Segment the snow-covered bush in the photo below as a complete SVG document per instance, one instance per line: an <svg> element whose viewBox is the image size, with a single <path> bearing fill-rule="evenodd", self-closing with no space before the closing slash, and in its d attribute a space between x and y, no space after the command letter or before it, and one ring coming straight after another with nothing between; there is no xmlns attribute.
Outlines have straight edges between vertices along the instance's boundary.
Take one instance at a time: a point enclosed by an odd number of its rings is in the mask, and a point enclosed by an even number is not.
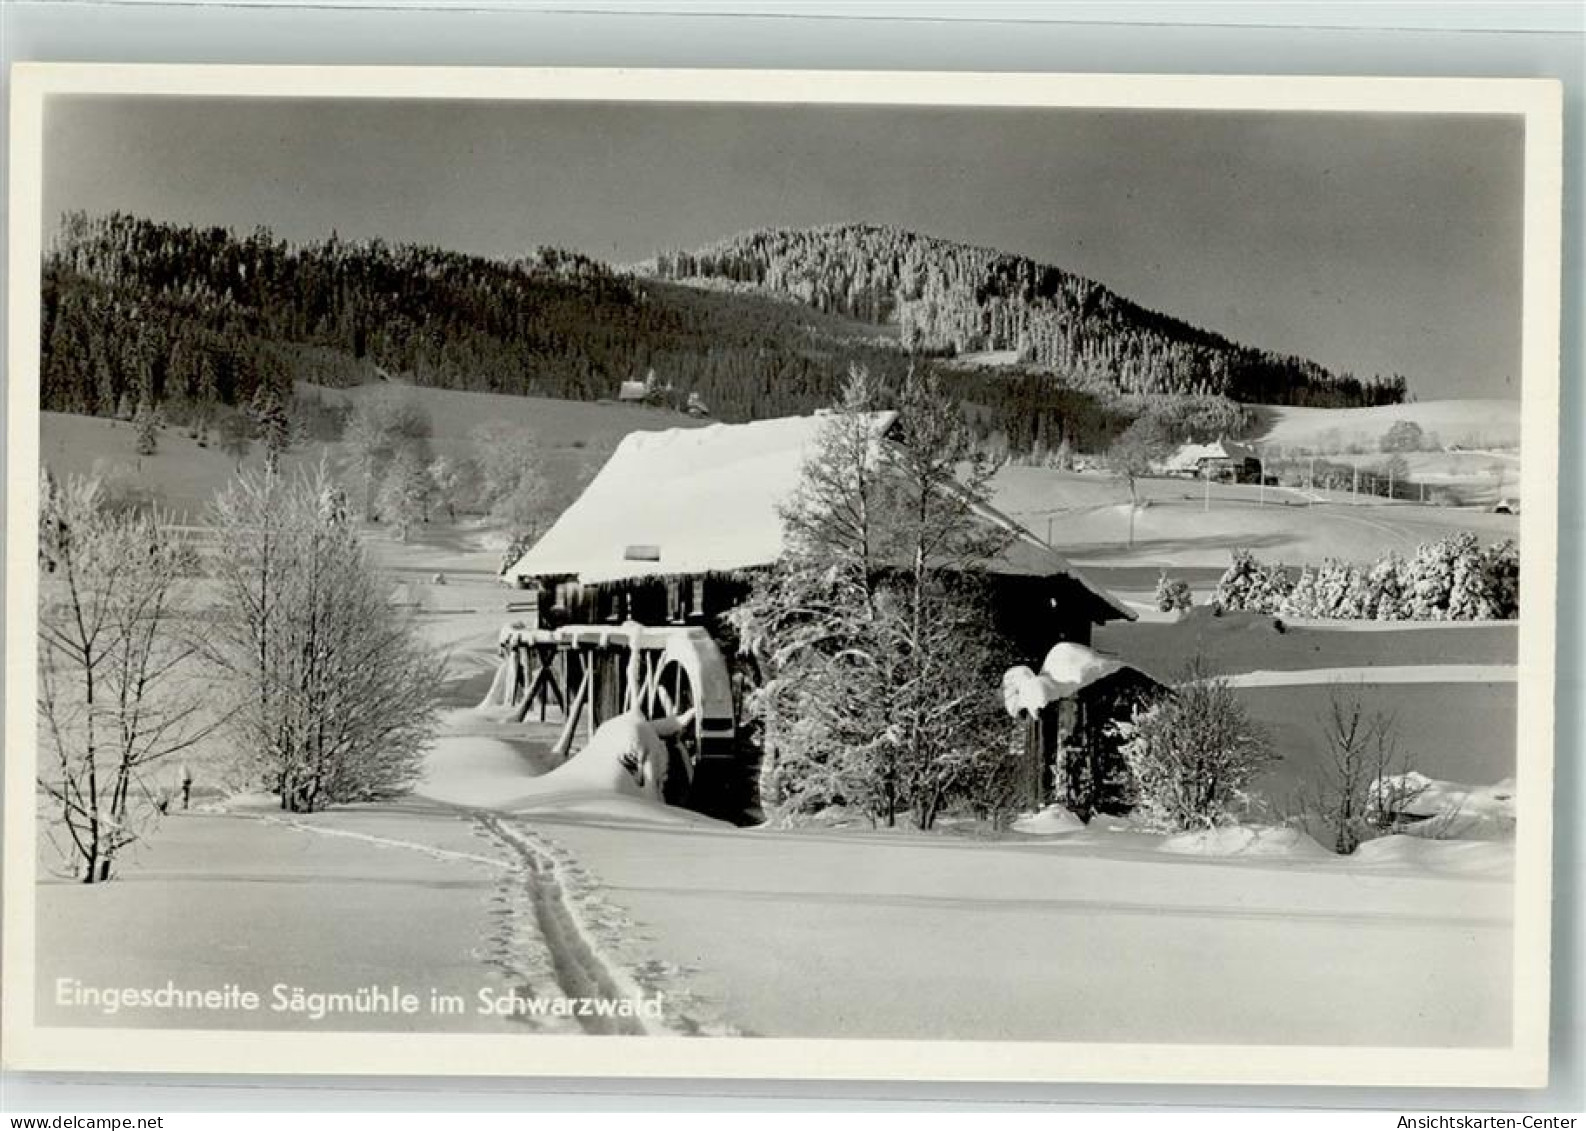
<svg viewBox="0 0 1586 1131"><path fill-rule="evenodd" d="M1283 564L1263 564L1256 560L1252 552L1246 549L1235 549L1231 565L1219 580L1212 596L1212 605L1219 610L1275 613L1282 611L1293 584Z"/></svg>
<svg viewBox="0 0 1586 1131"><path fill-rule="evenodd" d="M1292 583L1281 565L1262 565L1247 550L1236 551L1233 563L1219 582L1212 603L1220 609L1257 611L1320 619L1443 620L1513 619L1519 615L1519 559L1516 545L1508 541L1481 549L1474 534L1463 533L1422 545L1407 559L1392 550L1368 566L1329 558L1317 567L1306 566Z"/></svg>
<svg viewBox="0 0 1586 1131"><path fill-rule="evenodd" d="M1410 616L1416 619L1436 620L1449 619L1480 619L1494 615L1494 605L1487 597L1487 556L1480 550L1475 534L1463 533L1422 545L1406 564L1403 577L1404 600Z"/></svg>
<svg viewBox="0 0 1586 1131"><path fill-rule="evenodd" d="M1320 593L1318 587L1318 571L1307 565L1301 571L1294 583L1284 603L1283 611L1285 615L1300 617L1319 617L1324 615L1320 610Z"/></svg>
<svg viewBox="0 0 1586 1131"><path fill-rule="evenodd" d="M1404 561L1398 553L1391 551L1375 563L1365 575L1366 587L1366 599L1361 610L1363 618L1379 620L1394 620L1405 619L1405 604L1402 582Z"/></svg>
<svg viewBox="0 0 1586 1131"><path fill-rule="evenodd" d="M1423 544L1406 563L1403 573L1404 605L1409 618L1419 620L1446 620L1453 586L1456 555L1451 540L1445 539L1438 542Z"/></svg>
<svg viewBox="0 0 1586 1131"><path fill-rule="evenodd" d="M1188 583L1181 578L1171 577L1164 572L1159 577L1155 593L1155 604L1158 611L1164 612L1187 611L1193 606L1193 595Z"/></svg>
<svg viewBox="0 0 1586 1131"><path fill-rule="evenodd" d="M1374 599L1370 578L1361 568L1351 563L1328 558L1318 567L1305 567L1287 594L1283 597L1278 611L1288 616L1327 619L1358 619L1371 617Z"/></svg>
<svg viewBox="0 0 1586 1131"><path fill-rule="evenodd" d="M1196 664L1170 696L1135 711L1129 720L1115 724L1122 741L1120 750L1132 774L1140 819L1151 828L1174 832L1234 823L1249 803L1245 790L1258 771L1274 756L1268 735L1252 720L1226 680L1209 676Z"/></svg>
<svg viewBox="0 0 1586 1131"><path fill-rule="evenodd" d="M1240 548L1233 551L1232 562L1217 583L1210 602L1214 608L1221 610L1236 610L1248 608L1250 594L1255 590L1259 564L1250 550Z"/></svg>
<svg viewBox="0 0 1586 1131"><path fill-rule="evenodd" d="M1499 619L1513 619L1519 616L1519 590L1520 568L1518 547L1511 539L1489 546L1484 555L1484 565L1492 611L1491 615Z"/></svg>

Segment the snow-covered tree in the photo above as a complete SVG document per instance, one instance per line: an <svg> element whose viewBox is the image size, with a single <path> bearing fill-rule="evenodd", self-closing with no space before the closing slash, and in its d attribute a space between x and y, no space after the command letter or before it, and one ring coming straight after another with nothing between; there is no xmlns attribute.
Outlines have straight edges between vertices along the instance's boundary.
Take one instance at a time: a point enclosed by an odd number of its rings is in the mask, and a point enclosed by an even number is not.
<svg viewBox="0 0 1586 1131"><path fill-rule="evenodd" d="M156 454L160 422L156 409L149 402L140 400L133 416L133 425L135 432L135 451L140 457Z"/></svg>
<svg viewBox="0 0 1586 1131"><path fill-rule="evenodd" d="M1362 618L1380 620L1404 620L1405 600L1403 585L1404 561L1396 551L1390 551L1372 565L1365 575L1366 598L1360 611Z"/></svg>
<svg viewBox="0 0 1586 1131"><path fill-rule="evenodd" d="M995 467L981 455L962 411L946 394L934 373L911 371L902 392L895 443L888 450L886 487L892 512L890 557L901 566L888 603L902 677L892 696L896 725L901 726L903 791L918 827L930 829L944 806L970 778L970 768L980 757L1000 758L1005 723L996 689L1011 658L986 628L993 620L979 583L980 568L1011 541L1011 533L982 519L975 509L986 501Z"/></svg>
<svg viewBox="0 0 1586 1131"><path fill-rule="evenodd" d="M443 664L423 641L409 615L387 602L386 587L347 518L335 487L323 467L292 479L270 474L241 476L217 498L212 521L218 536L213 570L219 583L213 659L232 699L232 735L261 785L278 793L287 810L308 812L336 803L376 799L397 794L412 783L434 731Z"/></svg>
<svg viewBox="0 0 1586 1131"><path fill-rule="evenodd" d="M252 447L252 433L246 417L238 412L227 412L221 417L218 430L221 450L235 462L236 469L240 474L242 465Z"/></svg>
<svg viewBox="0 0 1586 1131"><path fill-rule="evenodd" d="M249 405L249 414L255 435L259 438L265 453L265 470L270 473L278 472L281 458L291 445L293 434L292 420L280 396L272 385L265 383L258 386Z"/></svg>
<svg viewBox="0 0 1586 1131"><path fill-rule="evenodd" d="M405 542L416 525L428 522L434 487L428 467L424 462L422 453L412 447L403 447L396 452L389 465L378 496L378 508L382 518L390 527L394 537Z"/></svg>
<svg viewBox="0 0 1586 1131"><path fill-rule="evenodd" d="M1425 444L1425 436L1422 427L1411 420L1399 420L1394 423L1381 438L1380 445L1381 452L1396 453L1421 451Z"/></svg>
<svg viewBox="0 0 1586 1131"><path fill-rule="evenodd" d="M1474 535L1461 535L1455 548L1447 614L1449 619L1456 620L1490 619L1496 612L1496 602L1493 597L1488 557L1481 550Z"/></svg>
<svg viewBox="0 0 1586 1131"><path fill-rule="evenodd" d="M908 811L923 829L953 800L984 801L970 793L995 781L985 759L1003 759L1005 725L995 691L1007 658L985 627L991 621L980 601L976 573L1006 535L983 524L976 511L991 470L977 457L967 424L932 378L913 374L904 389L895 435L888 443L879 436L875 395L863 370L851 373L840 408L826 419L798 490L782 514L789 552L733 615L743 646L755 654L768 678L752 704L766 734L762 797L772 812L787 815L837 805L861 808L883 824Z"/></svg>
<svg viewBox="0 0 1586 1131"><path fill-rule="evenodd" d="M542 448L534 434L519 426L497 423L476 428L471 437L480 485L479 493L486 510L514 533L536 538L548 527L556 512L556 501L545 471Z"/></svg>
<svg viewBox="0 0 1586 1131"><path fill-rule="evenodd" d="M432 426L428 415L418 403L396 391L383 389L358 401L347 423L344 438L354 472L364 486L363 513L366 518L378 517L378 496L391 465L400 452L412 452L423 466L428 464Z"/></svg>
<svg viewBox="0 0 1586 1131"><path fill-rule="evenodd" d="M1140 817L1149 825L1164 831L1180 831L1235 823L1248 804L1247 786L1274 755L1268 735L1252 720L1226 680L1208 675L1200 665L1193 665L1170 696L1136 709L1129 720L1116 724L1121 740L1120 751L1133 776Z"/></svg>
<svg viewBox="0 0 1586 1131"><path fill-rule="evenodd" d="M762 804L773 818L785 820L839 806L851 806L876 816L896 807L895 743L888 724L887 705L893 681L894 657L886 645L879 599L884 568L882 439L876 434L875 395L865 371L851 372L838 408L825 419L797 490L781 514L788 552L775 568L758 578L747 600L731 614L742 647L758 659L765 683L745 706L765 736L760 787Z"/></svg>
<svg viewBox="0 0 1586 1131"><path fill-rule="evenodd" d="M1274 614L1282 610L1292 586L1286 567L1280 563L1266 564L1259 562L1248 549L1235 549L1232 555L1232 562L1218 582L1212 597L1214 607L1225 610L1239 610Z"/></svg>
<svg viewBox="0 0 1586 1131"><path fill-rule="evenodd" d="M449 519L455 522L459 511L478 504L481 485L481 478L477 463L469 457L455 458L443 454L437 456L431 463L428 470L436 502L445 509Z"/></svg>
<svg viewBox="0 0 1586 1131"><path fill-rule="evenodd" d="M1188 611L1193 605L1193 594L1188 583L1181 578L1171 577L1164 571L1159 576L1154 598L1156 610L1163 612Z"/></svg>
<svg viewBox="0 0 1586 1131"><path fill-rule="evenodd" d="M190 550L175 539L159 516L145 509L111 508L95 480L71 480L63 484L43 475L39 513L39 621L38 702L40 750L38 784L46 807L44 825L83 883L109 880L119 853L140 838L162 809L161 789L152 776L161 764L189 750L213 730L218 718L197 671L204 627L183 608L196 563Z"/></svg>
<svg viewBox="0 0 1586 1131"><path fill-rule="evenodd" d="M1167 427L1156 414L1146 413L1137 418L1118 437L1107 451L1107 464L1127 485L1130 499L1129 510L1128 544L1134 546L1135 515L1139 507L1138 480L1152 473L1155 464L1172 450L1172 437Z"/></svg>
<svg viewBox="0 0 1586 1131"><path fill-rule="evenodd" d="M1464 569L1459 559L1476 555L1478 551L1474 535L1463 534L1421 545L1406 564L1403 578L1404 602L1410 617L1419 620L1449 619L1450 604L1454 591L1456 571Z"/></svg>
<svg viewBox="0 0 1586 1131"><path fill-rule="evenodd" d="M1489 596L1492 603L1492 615L1499 619L1513 619L1519 616L1519 592L1520 567L1518 547L1511 539L1489 546L1485 553L1483 567L1488 579Z"/></svg>
<svg viewBox="0 0 1586 1131"><path fill-rule="evenodd" d="M1308 565L1302 568L1286 598L1281 611L1288 616L1307 618L1314 618L1323 616L1318 588L1318 572L1312 567Z"/></svg>

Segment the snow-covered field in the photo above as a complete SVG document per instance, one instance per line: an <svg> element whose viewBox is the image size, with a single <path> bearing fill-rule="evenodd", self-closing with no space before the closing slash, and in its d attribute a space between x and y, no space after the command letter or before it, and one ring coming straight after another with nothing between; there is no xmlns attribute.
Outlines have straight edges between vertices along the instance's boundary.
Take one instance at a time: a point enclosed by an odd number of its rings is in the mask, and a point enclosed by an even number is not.
<svg viewBox="0 0 1586 1131"><path fill-rule="evenodd" d="M1383 436L1397 421L1409 421L1419 426L1428 439L1444 447L1518 449L1520 445L1520 403L1517 399L1472 399L1419 401L1398 405L1339 409L1286 406L1258 406L1256 410L1263 424L1256 437L1262 444L1298 450L1343 452L1353 447L1376 452Z"/></svg>
<svg viewBox="0 0 1586 1131"><path fill-rule="evenodd" d="M967 828L931 834L861 829L739 830L663 807L596 772L546 774L554 724L515 725L461 705L484 694L492 635L482 630L455 637L453 709L412 802L289 818L260 806L171 817L117 883L100 888L50 880L38 887L42 988L65 976L96 984L281 982L329 992L389 981L474 998L477 992L662 994L666 1013L651 1031L809 1036L1453 1046L1504 1045L1510 1028L1512 849L1508 842L1379 841L1355 858L1338 858L1293 831L1169 839L1101 819L1081 829L1053 814L994 839ZM490 1032L578 1031L546 1021L469 1014L460 1016L313 1021L299 1014L271 1014L250 1022L267 1026L465 1029ZM41 987L41 1017L59 1023L192 1026L192 1015L152 1011L107 1018L52 1004ZM490 611L434 612L449 638L463 625L494 626ZM448 600L465 609L479 603L468 586L445 586ZM115 923L114 946L95 927Z"/></svg>
<svg viewBox="0 0 1586 1131"><path fill-rule="evenodd" d="M993 486L993 504L1083 566L1146 567L1153 585L1156 568L1226 568L1233 547L1251 548L1260 558L1296 565L1331 558L1371 562L1387 551L1412 552L1418 545L1467 530L1487 543L1518 536L1518 518L1474 509L1437 507L1365 497L1310 495L1285 488L1214 484L1167 478L1138 480L1142 503L1134 515L1134 544L1130 547L1128 489L1119 478L1100 473L1075 473L1013 464L1001 470Z"/></svg>

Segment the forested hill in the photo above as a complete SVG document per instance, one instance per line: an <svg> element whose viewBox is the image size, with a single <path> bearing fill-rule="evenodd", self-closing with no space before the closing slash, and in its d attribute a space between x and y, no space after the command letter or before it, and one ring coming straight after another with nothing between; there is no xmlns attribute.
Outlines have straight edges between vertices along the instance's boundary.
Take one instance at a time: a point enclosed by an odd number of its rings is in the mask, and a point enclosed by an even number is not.
<svg viewBox="0 0 1586 1131"><path fill-rule="evenodd" d="M98 218L69 215L43 266L41 402L46 409L104 415L125 414L141 401L164 406L246 404L260 384L288 391L296 380L343 387L386 376L417 384L465 390L591 400L616 396L619 383L655 373L658 385L698 394L714 416L729 421L804 412L829 403L850 362L869 365L884 377L907 366L907 360L887 333L782 300L723 295L620 274L588 257L547 248L522 259L494 260L416 246L326 241L293 247L261 229L243 238L223 229L180 227L117 214Z"/></svg>
<svg viewBox="0 0 1586 1131"><path fill-rule="evenodd" d="M262 386L287 399L297 382L344 387L382 378L451 389L589 400L615 397L621 382L654 376L655 400L678 407L695 397L717 419L735 421L804 413L832 402L850 365L866 365L883 390L896 387L910 363L1020 341L1033 364L997 367L941 365L948 388L966 404L983 436L1000 438L1014 455L1068 446L1097 452L1141 410L1140 400L1119 392L1213 389L1277 404L1365 404L1400 398L1403 386L1364 386L1301 361L1268 357L1133 306L1091 283L1017 259L880 229L850 228L746 237L709 254L663 257L656 276L620 272L579 254L547 249L516 259L493 259L416 246L338 240L291 245L260 229L244 237L219 228L181 227L119 214L96 218L69 214L43 265L41 393L45 410L129 417L143 404L174 420L210 420L250 401ZM1237 405L1202 396L1190 415L1210 437L1239 428Z"/></svg>
<svg viewBox="0 0 1586 1131"><path fill-rule="evenodd" d="M1400 402L1406 393L1404 377L1362 379L1326 370L1312 361L1243 346L1211 332L1139 306L1095 282L1027 258L945 241L890 227L850 224L795 230L757 230L696 251L661 253L649 268L657 278L787 295L825 312L897 327L906 350L953 355L1014 350L1018 361L1052 371L1070 385L1131 395L1180 394L1222 395L1245 402L1340 407Z"/></svg>

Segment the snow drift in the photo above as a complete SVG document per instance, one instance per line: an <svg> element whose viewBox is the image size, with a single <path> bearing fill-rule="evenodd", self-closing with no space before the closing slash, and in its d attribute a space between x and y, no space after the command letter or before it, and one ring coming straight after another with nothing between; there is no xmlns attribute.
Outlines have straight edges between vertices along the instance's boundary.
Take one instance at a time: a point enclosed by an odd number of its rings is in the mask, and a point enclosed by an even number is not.
<svg viewBox="0 0 1586 1131"><path fill-rule="evenodd" d="M1298 829L1279 827L1247 826L1238 825L1196 830L1171 836L1162 842L1160 850L1171 854L1217 857L1239 856L1246 857L1278 857L1331 859L1334 855L1316 841Z"/></svg>
<svg viewBox="0 0 1586 1131"><path fill-rule="evenodd" d="M649 720L634 712L627 712L609 719L597 728L585 746L564 763L530 783L529 796L542 797L555 794L595 792L646 798L660 804L669 754L663 734L676 733L676 720Z"/></svg>
<svg viewBox="0 0 1586 1131"><path fill-rule="evenodd" d="M1013 821L1011 827L1014 831L1028 835L1041 836L1052 836L1084 831L1087 825L1062 805L1052 803L1033 815L1023 816Z"/></svg>
<svg viewBox="0 0 1586 1131"><path fill-rule="evenodd" d="M1482 840L1503 839L1513 835L1516 820L1514 779L1506 778L1490 786L1480 787L1431 778L1416 771L1384 777L1378 784L1371 801L1373 808L1388 811L1406 822L1399 831L1411 836L1438 839Z"/></svg>

